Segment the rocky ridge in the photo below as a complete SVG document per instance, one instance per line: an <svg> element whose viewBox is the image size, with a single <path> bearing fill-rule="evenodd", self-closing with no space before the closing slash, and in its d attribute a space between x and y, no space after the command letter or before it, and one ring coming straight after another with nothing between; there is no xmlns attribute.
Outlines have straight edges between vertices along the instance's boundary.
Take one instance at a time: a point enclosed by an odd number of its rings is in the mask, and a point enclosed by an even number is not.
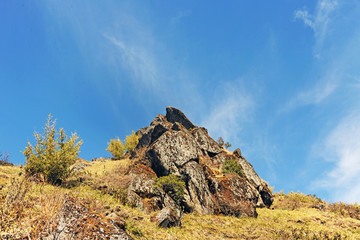
<svg viewBox="0 0 360 240"><path fill-rule="evenodd" d="M131 154L134 163L129 172L132 177L128 191L128 201L133 205L147 212L151 212L165 208L175 209L186 212L195 211L204 214L218 214L253 217L257 216L256 207L270 207L273 201L273 197L268 185L259 177L252 166L241 154L240 148L230 153L210 137L205 128L196 126L178 109L171 107L166 107L166 115L157 115L150 125L137 131L137 134L141 136L138 145ZM161 189L155 187L155 178L171 175L177 176L185 182L186 188L183 202L178 203ZM244 173L243 177L235 173L222 174L221 169L223 164L230 159L234 160L240 164Z"/></svg>

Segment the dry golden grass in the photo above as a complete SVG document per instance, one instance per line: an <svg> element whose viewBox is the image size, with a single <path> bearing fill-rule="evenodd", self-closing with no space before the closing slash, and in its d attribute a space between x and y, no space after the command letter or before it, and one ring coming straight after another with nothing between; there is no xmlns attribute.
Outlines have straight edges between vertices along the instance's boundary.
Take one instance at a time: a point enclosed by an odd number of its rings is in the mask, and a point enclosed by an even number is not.
<svg viewBox="0 0 360 240"><path fill-rule="evenodd" d="M22 171L20 167L0 167L0 194L0 212L1 216L0 233L0 238L14 238L27 237L35 240L39 233L44 230L55 216L61 207L66 193L75 198L85 199L88 207L103 215L107 215L114 212L126 221L126 231L135 239L189 239L193 240L200 239L360 239L359 205L355 204L333 203L328 203L313 196L296 193L285 194L281 193L275 194L274 209L258 209L258 218L239 218L228 216L220 216L202 215L195 213L183 215L182 222L182 227L176 227L168 229L159 228L156 224L150 221L152 214L148 215L125 204L110 190L123 187L124 176L131 161L129 160L113 161L108 160L104 162L93 162L81 172L71 178L80 183L69 187L55 186L32 182L20 175ZM78 178L86 178L82 183Z"/></svg>

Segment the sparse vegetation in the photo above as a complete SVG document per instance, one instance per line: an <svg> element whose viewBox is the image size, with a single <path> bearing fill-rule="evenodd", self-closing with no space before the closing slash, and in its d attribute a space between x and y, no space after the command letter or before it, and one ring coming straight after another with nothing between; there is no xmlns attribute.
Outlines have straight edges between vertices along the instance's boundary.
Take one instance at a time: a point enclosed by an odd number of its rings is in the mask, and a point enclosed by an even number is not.
<svg viewBox="0 0 360 240"><path fill-rule="evenodd" d="M172 175L165 176L158 178L154 181L156 181L155 187L157 188L161 187L165 192L169 194L169 195L173 200L179 204L183 201L184 197L185 183L182 179L177 176L170 174Z"/></svg>
<svg viewBox="0 0 360 240"><path fill-rule="evenodd" d="M80 151L80 147L82 144L82 140L78 141L79 137L74 132L70 138L65 133L64 129L61 128L57 133L56 129L55 120L52 120L52 116L50 114L44 129L44 136L36 132L34 134L37 144L33 147L29 141L23 153L26 157L25 170L27 174L32 176L37 175L41 175L47 183L55 184L59 183L70 175L70 167L76 160Z"/></svg>
<svg viewBox="0 0 360 240"><path fill-rule="evenodd" d="M228 142L226 142L224 146L225 146L226 149L230 148L232 145Z"/></svg>
<svg viewBox="0 0 360 240"><path fill-rule="evenodd" d="M113 212L126 221L126 231L135 239L189 239L194 240L207 238L212 239L360 239L360 221L354 213L360 208L357 204L333 203L328 203L312 195L307 195L299 193L276 193L273 210L265 208L257 209L258 218L238 218L231 216L202 215L197 213L184 214L182 220L182 228L161 229L154 223L150 221L150 215L125 205L117 198L116 194L111 194L111 189L116 189L116 184L125 180L118 180L125 176L127 167L131 162L128 158L122 161L100 161L92 162L83 171L67 180L83 178L83 182L74 187L68 188L46 184L37 184L28 180L22 172L24 170L16 166L0 166L0 214L2 218L0 233L0 239L39 239L39 234L47 228L50 222L62 206L66 194L70 195L82 202L90 209L98 214L106 215ZM162 186L161 182L172 182L163 180L174 178L176 183L180 180L175 176L160 177L157 182Z"/></svg>
<svg viewBox="0 0 360 240"><path fill-rule="evenodd" d="M232 145L228 142L224 142L223 138L221 137L219 137L217 141L218 144L223 148L227 149L231 147Z"/></svg>
<svg viewBox="0 0 360 240"><path fill-rule="evenodd" d="M244 177L245 177L245 175L241 166L238 162L232 159L230 159L225 161L222 167L222 173L226 174L227 173L237 173L239 176Z"/></svg>
<svg viewBox="0 0 360 240"><path fill-rule="evenodd" d="M219 137L217 141L219 145L221 145L222 148L224 145L224 141L222 137Z"/></svg>
<svg viewBox="0 0 360 240"><path fill-rule="evenodd" d="M125 151L125 147L121 140L118 138L116 139L111 139L106 150L110 152L113 156L115 159L119 160L123 158Z"/></svg>
<svg viewBox="0 0 360 240"><path fill-rule="evenodd" d="M5 166L14 165L10 162L9 158L9 154L7 153L1 153L0 151L0 166Z"/></svg>

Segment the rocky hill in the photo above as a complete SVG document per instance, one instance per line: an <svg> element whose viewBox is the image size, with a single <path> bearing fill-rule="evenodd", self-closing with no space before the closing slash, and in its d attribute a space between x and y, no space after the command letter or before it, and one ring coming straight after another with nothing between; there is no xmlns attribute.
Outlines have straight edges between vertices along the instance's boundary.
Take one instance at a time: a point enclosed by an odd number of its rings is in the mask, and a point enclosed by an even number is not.
<svg viewBox="0 0 360 240"><path fill-rule="evenodd" d="M253 167L241 154L240 148L231 153L211 138L205 128L196 126L178 109L171 107L166 107L166 115L157 115L149 126L136 131L140 136L139 143L131 155L135 164L131 167L130 174L133 178L128 189L129 202L139 208L148 212L159 210L166 207L182 210L186 212L196 211L203 214L218 214L253 217L257 216L256 207L270 207L273 201L272 195L268 185L257 175ZM161 177L174 174L184 181L186 186L184 200L177 204L165 191L154 188L154 178ZM241 167L243 174L231 173L223 174L221 170L223 165L228 160L232 160L238 163Z"/></svg>
<svg viewBox="0 0 360 240"><path fill-rule="evenodd" d="M360 239L360 206L356 204L330 203L320 199L315 196L298 193L272 193L269 187L256 173L253 167L242 155L240 149L230 152L211 138L205 128L195 126L179 109L168 107L165 115L157 115L149 126L136 131L140 137L137 146L121 160L94 158L91 162L80 158L72 167L72 175L59 185L52 185L42 181L40 177L29 177L24 174L24 168L7 164L0 166L0 239L192 239L351 239Z"/></svg>

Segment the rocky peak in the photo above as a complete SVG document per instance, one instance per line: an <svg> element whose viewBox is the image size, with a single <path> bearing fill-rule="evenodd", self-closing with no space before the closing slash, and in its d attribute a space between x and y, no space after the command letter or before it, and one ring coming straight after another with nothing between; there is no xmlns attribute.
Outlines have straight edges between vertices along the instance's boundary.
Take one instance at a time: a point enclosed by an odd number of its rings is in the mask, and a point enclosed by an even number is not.
<svg viewBox="0 0 360 240"><path fill-rule="evenodd" d="M133 182L128 190L129 201L145 211L159 210L168 207L186 211L195 211L205 214L219 214L256 217L256 207L270 207L273 201L272 195L267 184L258 176L250 163L241 155L241 151L237 149L233 153L226 150L210 137L205 128L196 126L178 109L171 107L166 107L166 115L157 115L149 126L138 131L141 135L138 145L131 155L134 160L133 171ZM154 189L154 178L171 175L170 174L178 176L184 181L186 186L184 199L182 203L178 203L163 191ZM229 159L235 160L241 167L244 174L241 176L235 173L222 173L222 166ZM145 171L139 169L150 169Z"/></svg>
<svg viewBox="0 0 360 240"><path fill-rule="evenodd" d="M176 123L177 122L181 124L187 129L192 129L196 127L185 115L183 112L176 108L170 106L166 108L166 120L172 123Z"/></svg>

